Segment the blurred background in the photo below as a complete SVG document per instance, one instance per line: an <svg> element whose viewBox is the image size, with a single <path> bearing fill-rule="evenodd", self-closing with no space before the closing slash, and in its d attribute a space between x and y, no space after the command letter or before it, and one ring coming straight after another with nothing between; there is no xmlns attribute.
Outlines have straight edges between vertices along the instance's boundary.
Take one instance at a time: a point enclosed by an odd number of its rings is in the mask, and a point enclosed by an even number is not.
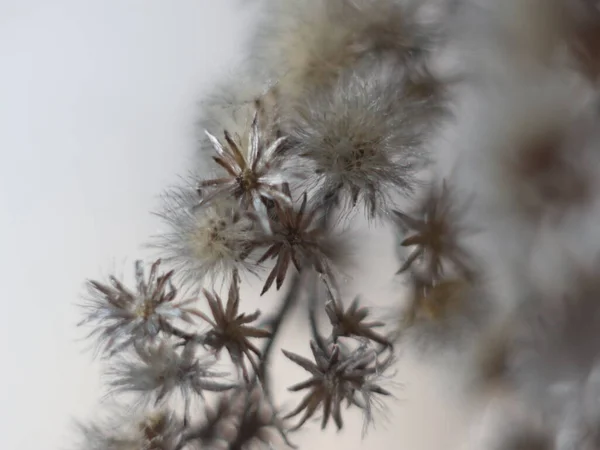
<svg viewBox="0 0 600 450"><path fill-rule="evenodd" d="M69 449L72 419L84 419L96 409L103 394L101 374L76 325L80 317L76 306L87 278L131 272L134 259L149 255L142 245L158 230L158 220L149 212L156 209L161 191L187 173L195 146L194 124L201 97L221 75L233 72L253 26L259 2L237 0L0 0L0 197L2 216L0 237L2 292L0 359L0 447L13 450ZM330 430L323 434L315 423L293 437L301 448L388 449L429 450L462 448L466 442L469 414L452 395L451 366L439 367L422 365L407 356L398 366L396 400L387 402L389 415L361 441L361 415L353 411L345 415L346 427L341 433ZM357 290L366 294L369 302L389 311L399 296L392 279L395 268L390 234L374 232L367 241L365 262L372 272L357 281ZM285 386L303 380L304 373L278 354L272 369L281 405L299 399L286 393ZM289 324L282 343L289 350L308 355L304 318ZM256 291L245 293L246 308L267 311L278 301L275 294L259 300Z"/></svg>

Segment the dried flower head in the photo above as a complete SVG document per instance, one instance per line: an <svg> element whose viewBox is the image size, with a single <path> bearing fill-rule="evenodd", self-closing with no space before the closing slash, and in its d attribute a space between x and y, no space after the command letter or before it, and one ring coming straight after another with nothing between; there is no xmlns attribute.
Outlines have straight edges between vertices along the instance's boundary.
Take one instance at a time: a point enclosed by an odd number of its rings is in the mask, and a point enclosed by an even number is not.
<svg viewBox="0 0 600 450"><path fill-rule="evenodd" d="M157 237L153 246L163 250L165 261L172 264L183 281L192 285L197 285L205 279L214 280L218 277L230 278L235 270L254 272L256 267L250 256L258 233L255 221L233 200L223 198L217 199L209 204L199 208L193 207L197 202L196 194L190 190L172 190L165 195L165 209L160 215L172 230Z"/></svg>
<svg viewBox="0 0 600 450"><path fill-rule="evenodd" d="M128 392L139 394L141 400L158 402L179 392L184 399L188 399L193 394L203 396L203 391L220 392L231 389L237 385L221 380L229 374L212 370L215 361L209 357L200 359L197 355L198 344L192 341L181 347L175 347L166 340L156 344L141 346L136 346L135 353L132 358L123 357L108 370L109 382L114 392Z"/></svg>
<svg viewBox="0 0 600 450"><path fill-rule="evenodd" d="M234 276L229 291L227 303L225 307L221 298L217 294L203 290L212 313L212 319L200 311L199 315L212 327L206 336L205 345L212 347L218 354L223 348L227 350L233 362L241 369L244 379L249 383L249 376L244 361L244 356L249 360L256 374L257 368L252 353L260 358L260 350L248 339L253 338L270 338L271 332L249 325L258 318L260 314L258 310L252 314L238 313L240 298L237 276Z"/></svg>
<svg viewBox="0 0 600 450"><path fill-rule="evenodd" d="M365 320L369 315L369 308L359 306L359 297L356 297L348 308L344 309L343 305L340 300L332 296L326 305L325 310L333 327L332 334L334 341L339 337L354 337L366 339L385 346L391 345L390 341L373 329L383 327L386 323L379 321L366 322Z"/></svg>
<svg viewBox="0 0 600 450"><path fill-rule="evenodd" d="M130 419L126 418L124 427L123 422L110 426L102 426L94 424L88 425L79 425L81 440L79 447L92 450L178 450L182 434L183 425L172 412L165 411L149 412L137 423L131 423Z"/></svg>
<svg viewBox="0 0 600 450"><path fill-rule="evenodd" d="M309 360L296 354L283 350L285 356L310 373L311 378L288 389L293 392L308 389L309 391L298 406L283 419L296 416L304 411L303 415L297 425L293 427L291 431L299 429L306 421L312 417L321 405L323 409L321 428L325 428L331 416L339 430L344 426L341 413L342 402L346 399L348 406L353 405L363 408L369 420L371 412L372 398L374 394L387 396L391 394L376 383L384 367L379 366L376 352L365 347L360 348L350 352L342 352L338 345L334 345L329 349L321 349L315 342L311 340L311 348L315 362ZM357 394L361 395L362 399L358 398Z"/></svg>
<svg viewBox="0 0 600 450"><path fill-rule="evenodd" d="M417 19L418 2L399 2L395 0L312 0L304 3L291 0L273 0L266 9L266 17L260 27L253 51L259 71L266 72L268 78L278 79L282 97L289 103L298 99L314 88L327 89L332 86L343 71L361 62L388 59L393 60L395 64L409 66L426 56L437 36L439 28L427 26Z"/></svg>
<svg viewBox="0 0 600 450"><path fill-rule="evenodd" d="M461 216L464 211L464 205L457 205L455 197L451 195L447 184L444 180L441 185L433 184L430 188L426 197L422 200L414 214L408 215L400 211L394 210L394 220L403 237L400 243L401 247L414 248L398 271L399 274L406 271L417 262L432 280L440 278L450 262L454 273L458 273L466 276L472 272L472 265L471 258L463 248L460 241L461 235L468 231L465 226L461 224Z"/></svg>
<svg viewBox="0 0 600 450"><path fill-rule="evenodd" d="M262 239L260 243L269 247L259 259L258 264L271 259L276 259L276 263L266 279L261 295L267 292L275 281L277 290L281 287L284 281L291 261L298 272L307 267L312 267L319 273L333 280L333 263L342 261L344 257L340 241L324 226L319 206L307 207L307 193L303 193L300 208L279 205L275 205L276 218L273 222L272 227L273 232Z"/></svg>
<svg viewBox="0 0 600 450"><path fill-rule="evenodd" d="M207 131L207 135L218 155L213 157L214 161L226 171L226 176L219 178L202 181L198 184L197 190L200 197L199 206L209 203L218 197L234 198L239 200L243 209L254 208L260 219L268 226L267 211L265 200L269 200L289 205L292 201L279 188L285 181L280 169L278 152L286 138L280 137L266 147L259 128L258 119L258 112L256 112L251 126L246 151L226 130L223 134L227 145L222 145L219 140Z"/></svg>
<svg viewBox="0 0 600 450"><path fill-rule="evenodd" d="M143 263L138 260L135 264L135 275L136 287L134 291L129 289L113 275L109 279L109 284L104 284L97 281L88 281L88 288L91 295L89 304L85 305L87 312L85 319L79 325L93 323L97 328L90 334L97 336L103 350L113 353L121 350L134 342L146 340L153 340L159 333L167 328L170 321L178 319L191 323L193 315L197 315L197 311L188 305L196 300L192 298L176 302L177 290L173 285L171 281L174 271L159 274L160 258L152 264L147 278L145 278Z"/></svg>
<svg viewBox="0 0 600 450"><path fill-rule="evenodd" d="M419 118L421 102L413 97L404 95L406 76L403 72L385 64L378 64L346 72L334 88L306 97L290 116L285 131L290 137L290 145L301 158L299 167L305 171L306 182L315 192L316 201L330 207L340 204L351 210L358 204L363 205L370 217L386 214L388 206L396 196L410 194L414 188L417 170L426 160L421 150L425 137L425 128Z"/></svg>

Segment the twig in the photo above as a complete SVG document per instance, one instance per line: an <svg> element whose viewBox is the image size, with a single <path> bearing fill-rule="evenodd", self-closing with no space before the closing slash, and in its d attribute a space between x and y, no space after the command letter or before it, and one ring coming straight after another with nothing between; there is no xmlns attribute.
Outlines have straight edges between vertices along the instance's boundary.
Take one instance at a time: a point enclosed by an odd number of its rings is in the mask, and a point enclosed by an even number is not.
<svg viewBox="0 0 600 450"><path fill-rule="evenodd" d="M160 324L163 331L177 337L183 339L186 343L193 340L201 344L204 340L202 335L194 333L190 333L173 326L168 321L164 321Z"/></svg>
<svg viewBox="0 0 600 450"><path fill-rule="evenodd" d="M318 280L314 277L313 278L312 287L308 302L308 311L309 321L311 332L312 337L322 351L327 352L327 343L325 338L320 334L317 321L318 295L317 288L318 284Z"/></svg>
<svg viewBox="0 0 600 450"><path fill-rule="evenodd" d="M305 278L304 272L296 272L293 276L285 296L282 300L281 306L275 315L272 324L272 332L271 336L266 343L261 353L262 355L258 369L255 375L262 383L264 392L266 397L270 399L270 385L267 372L268 367L276 339L287 316L296 304L301 292L300 286Z"/></svg>

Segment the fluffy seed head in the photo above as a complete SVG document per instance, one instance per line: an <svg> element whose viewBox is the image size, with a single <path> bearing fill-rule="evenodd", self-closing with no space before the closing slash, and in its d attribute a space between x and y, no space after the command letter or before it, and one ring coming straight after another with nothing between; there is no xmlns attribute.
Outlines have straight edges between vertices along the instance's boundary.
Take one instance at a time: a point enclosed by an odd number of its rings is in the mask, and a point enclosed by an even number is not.
<svg viewBox="0 0 600 450"><path fill-rule="evenodd" d="M263 143L267 146L279 137L278 124L278 90L276 86L269 86L262 82L258 82L249 74L245 80L240 80L239 72L248 73L247 66L238 67L235 75L218 84L208 96L201 103L201 115L197 122L198 136L200 142L199 163L201 172L206 167L207 155L213 155L214 147L207 135L206 131L215 136L222 136L224 130L227 130L234 140L241 143L240 149L246 154L248 140L255 114L258 110L258 123Z"/></svg>
<svg viewBox="0 0 600 450"><path fill-rule="evenodd" d="M305 164L306 183L315 191L315 197L325 204L338 201L350 208L358 204L363 205L370 216L384 213L396 194L409 194L416 183L415 173L425 160L421 151L425 136L424 124L420 119L422 103L404 96L403 73L383 64L375 67L365 67L359 71L346 72L333 89L308 98L298 106L295 114L291 116L285 131L290 137L290 144Z"/></svg>
<svg viewBox="0 0 600 450"><path fill-rule="evenodd" d="M96 336L102 350L110 351L111 354L119 351L134 342L151 341L173 320L179 319L189 323L198 312L188 305L196 299L192 298L182 301L176 301L177 291L171 281L173 271L161 274L158 272L161 261L155 260L146 278L142 261L135 261L135 289L130 289L115 277L111 276L107 285L94 280L87 282L90 295L89 302L85 304L86 316L80 325L93 324L96 328L92 331L91 336Z"/></svg>
<svg viewBox="0 0 600 450"><path fill-rule="evenodd" d="M222 380L227 374L211 370L215 360L208 358L200 359L197 355L197 343L190 341L182 348L176 348L165 340L157 344L136 347L135 354L130 357L122 356L107 372L113 392L129 392L139 395L139 400L143 403L150 401L160 402L179 392L184 399L194 396L203 396L204 391L220 392L232 389L235 385Z"/></svg>
<svg viewBox="0 0 600 450"><path fill-rule="evenodd" d="M255 267L249 257L253 249L253 243L257 235L256 223L247 213L242 210L236 201L229 199L218 199L208 205L196 208L197 198L192 189L171 191L165 197L165 209L160 215L171 229L156 238L153 246L164 251L164 260L175 267L177 274L192 285L197 284L206 279L213 281L218 277L230 278L235 270L254 272Z"/></svg>

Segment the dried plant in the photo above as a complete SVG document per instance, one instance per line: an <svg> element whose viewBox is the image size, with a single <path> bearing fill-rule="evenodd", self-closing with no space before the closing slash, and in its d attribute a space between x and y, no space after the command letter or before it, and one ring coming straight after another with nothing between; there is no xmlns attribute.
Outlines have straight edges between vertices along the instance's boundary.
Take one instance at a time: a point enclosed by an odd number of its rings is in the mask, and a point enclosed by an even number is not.
<svg viewBox="0 0 600 450"><path fill-rule="evenodd" d="M90 301L86 304L87 314L82 324L94 323L97 327L92 331L92 335L97 335L101 347L114 353L122 350L130 344L146 340L153 340L161 331L169 333L172 328L170 322L177 319L190 323L193 315L200 316L200 312L188 306L196 299L192 298L176 302L177 290L171 282L173 271L162 274L158 273L161 261L157 260L152 265L147 280L144 277L143 261L136 261L135 268L136 290L131 291L112 275L109 279L109 285L94 281L89 281Z"/></svg>
<svg viewBox="0 0 600 450"><path fill-rule="evenodd" d="M275 281L277 291L281 288L291 262L298 272L305 267L310 267L329 278L333 278L333 263L340 252L336 248L339 244L337 239L333 237L331 231L321 224L318 207L307 208L307 194L303 193L300 207L275 205L276 220L273 226L273 232L262 239L261 244L268 247L265 253L259 258L258 264L271 259L276 259L276 263L266 279L261 295L268 291Z"/></svg>
<svg viewBox="0 0 600 450"><path fill-rule="evenodd" d="M261 354L257 347L250 342L249 338L267 338L272 335L269 331L249 325L258 319L260 313L257 309L255 313L248 315L238 313L240 298L236 275L230 289L226 307L224 307L221 298L217 295L204 290L213 318L212 319L203 313L199 313L202 318L212 326L211 330L206 334L205 345L211 347L218 353L222 348L226 348L234 362L241 367L244 378L249 383L249 376L243 361L245 355L256 371L256 364L253 359L252 353L260 358Z"/></svg>
<svg viewBox="0 0 600 450"><path fill-rule="evenodd" d="M473 270L468 253L461 247L460 234L466 231L460 221L463 211L457 208L456 203L450 195L449 189L445 181L439 186L432 186L413 217L395 209L393 218L404 236L399 245L403 247L414 248L400 268L397 273L403 273L416 263L421 263L425 272L433 280L439 279L443 275L444 269L450 263L454 266L453 271L467 275Z"/></svg>
<svg viewBox="0 0 600 450"><path fill-rule="evenodd" d="M299 405L284 418L290 418L304 412L302 417L292 430L300 428L307 420L311 418L319 407L323 407L322 430L326 427L331 416L339 430L343 427L343 421L341 413L342 403L347 400L348 405L354 405L365 408L370 408L371 398L374 394L387 396L391 394L375 383L372 377L379 374L381 369L378 364L376 352L363 348L344 354L339 346L335 345L329 349L321 349L315 342L311 340L311 349L315 362L309 360L298 355L284 350L285 356L311 374L312 378L288 388L292 391L310 389ZM365 405L359 402L355 397L359 392L365 401Z"/></svg>
<svg viewBox="0 0 600 450"><path fill-rule="evenodd" d="M280 137L267 146L258 124L258 110L254 116L246 147L241 147L226 130L224 134L226 145L222 145L216 137L206 132L218 156L213 157L214 161L227 172L226 176L199 182L197 189L200 199L198 206L208 203L215 198L221 196L239 199L243 208L252 206L268 230L267 210L265 199L271 200L281 204L290 204L291 200L279 187L286 180L278 170L278 160L282 156L277 153L287 137ZM206 195L204 189L210 189Z"/></svg>
<svg viewBox="0 0 600 450"><path fill-rule="evenodd" d="M293 433L310 427L309 420L319 417L323 429L332 421L338 430L343 429L345 409L363 411L365 428L381 420L376 413L393 401L394 364L407 348L426 361L453 365L441 375L465 382L463 392L474 409L501 397L514 403L535 425L500 430L494 449L598 449L600 350L599 292L600 142L598 96L600 14L592 0L266 0L247 63L236 77L218 85L202 104L199 150L189 184L168 190L159 214L166 228L150 243L160 253L146 274L141 260L135 263L134 282L112 276L106 281L90 280L81 325L93 327L90 335L102 356L110 397L137 407L113 424L80 425L81 447L96 450L188 450L198 448L246 449L293 446ZM360 212L369 226L360 230L386 238L380 227L392 224L397 238L401 306L393 302L385 310L402 312L382 316L358 299L375 297L364 291L345 304L350 277L361 290L375 289L366 282L368 258L347 231L358 229ZM310 359L283 349L283 354L311 377L288 388L303 395L292 411L282 406L273 384L275 350L291 317L306 312L309 324ZM245 313L253 282L258 280L261 312ZM279 300L264 294L284 291ZM389 270L386 262L375 269Z"/></svg>

